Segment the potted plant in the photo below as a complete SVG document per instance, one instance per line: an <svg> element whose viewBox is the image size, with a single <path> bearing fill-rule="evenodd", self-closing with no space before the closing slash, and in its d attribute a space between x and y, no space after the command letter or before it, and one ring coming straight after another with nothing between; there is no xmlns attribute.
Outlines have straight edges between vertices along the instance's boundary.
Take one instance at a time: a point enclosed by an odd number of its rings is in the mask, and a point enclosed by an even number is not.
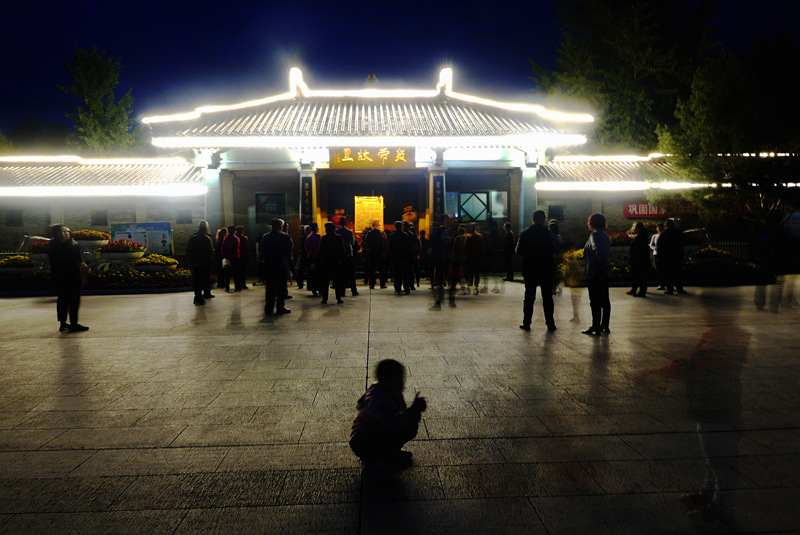
<svg viewBox="0 0 800 535"><path fill-rule="evenodd" d="M100 247L100 252L103 257L109 260L130 260L140 258L144 255L146 248L144 245L124 239L120 239L109 243Z"/></svg>
<svg viewBox="0 0 800 535"><path fill-rule="evenodd" d="M134 261L130 265L137 270L145 272L154 272L165 271L171 269L176 269L178 265L178 261L172 258L157 254L150 254Z"/></svg>
<svg viewBox="0 0 800 535"><path fill-rule="evenodd" d="M50 242L50 240L40 240L31 243L27 246L28 257L37 262L44 262L48 260L48 253Z"/></svg>
<svg viewBox="0 0 800 535"><path fill-rule="evenodd" d="M9 274L15 274L26 273L32 270L35 266L35 261L27 256L23 255L17 255L9 257L0 260L0 273Z"/></svg>
<svg viewBox="0 0 800 535"><path fill-rule="evenodd" d="M80 247L87 248L96 248L108 244L111 237L108 233L86 229L72 231L72 238L77 242Z"/></svg>

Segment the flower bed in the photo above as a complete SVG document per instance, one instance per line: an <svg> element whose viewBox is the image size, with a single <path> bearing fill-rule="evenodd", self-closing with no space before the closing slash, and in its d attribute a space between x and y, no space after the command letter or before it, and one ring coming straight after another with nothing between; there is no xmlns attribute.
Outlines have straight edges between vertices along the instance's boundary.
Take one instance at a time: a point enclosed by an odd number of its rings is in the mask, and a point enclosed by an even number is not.
<svg viewBox="0 0 800 535"><path fill-rule="evenodd" d="M120 239L107 244L100 247L101 254L110 253L143 253L146 251L146 247L142 244L124 239Z"/></svg>
<svg viewBox="0 0 800 535"><path fill-rule="evenodd" d="M610 242L610 246L629 246L631 243L633 238L625 232L613 232L608 234Z"/></svg>
<svg viewBox="0 0 800 535"><path fill-rule="evenodd" d="M183 269L173 269L168 271L153 273L145 273L137 271L93 272L86 275L87 285L83 290L87 293L119 293L157 291L186 291L191 290L191 271ZM50 273L46 271L28 269L24 274L7 274L0 271L0 291L16 295L21 293L49 294L53 291Z"/></svg>
<svg viewBox="0 0 800 535"><path fill-rule="evenodd" d="M143 266L176 266L180 263L172 258L157 254L151 254L130 263L131 265L136 267Z"/></svg>
<svg viewBox="0 0 800 535"><path fill-rule="evenodd" d="M31 268L35 267L35 261L27 256L25 255L14 255L0 260L0 268L6 268L4 269L13 268Z"/></svg>
<svg viewBox="0 0 800 535"><path fill-rule="evenodd" d="M35 241L29 244L26 250L29 254L47 254L49 249L50 244L50 240L38 240L40 241Z"/></svg>
<svg viewBox="0 0 800 535"><path fill-rule="evenodd" d="M81 230L74 231L70 234L72 234L72 238L77 241L108 241L112 238L108 233L86 229Z"/></svg>

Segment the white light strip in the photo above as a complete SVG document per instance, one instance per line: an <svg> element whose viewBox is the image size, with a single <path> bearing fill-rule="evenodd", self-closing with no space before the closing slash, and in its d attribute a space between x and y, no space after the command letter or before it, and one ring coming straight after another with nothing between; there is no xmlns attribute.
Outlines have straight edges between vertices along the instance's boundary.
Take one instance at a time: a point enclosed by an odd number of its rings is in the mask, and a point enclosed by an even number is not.
<svg viewBox="0 0 800 535"><path fill-rule="evenodd" d="M4 156L0 157L0 163L75 163L83 165L177 165L192 166L184 159L175 157L169 158L107 158L87 159L74 155L46 155L38 156L23 155L19 156Z"/></svg>
<svg viewBox="0 0 800 535"><path fill-rule="evenodd" d="M0 187L0 197L109 197L132 196L165 197L176 197L197 196L206 194L209 190L205 185L197 184L159 184L155 185L115 186L56 186Z"/></svg>
<svg viewBox="0 0 800 535"><path fill-rule="evenodd" d="M590 156L583 156L579 155L573 156L558 156L553 158L551 162L558 163L576 163L599 162L647 162L652 160L652 159L664 157L666 155L659 153L653 153L647 156L625 155Z"/></svg>
<svg viewBox="0 0 800 535"><path fill-rule="evenodd" d="M503 103L452 91L452 69L448 68L441 70L439 81L435 90L397 90L375 89L345 90L310 90L304 81L301 70L293 67L290 71L290 90L286 93L231 105L221 105L201 106L190 112L168 115L146 117L141 120L146 124L197 119L204 113L242 109L292 99L301 95L305 97L340 98L435 98L443 92L446 96L467 102L485 105L507 110L533 113L550 120L565 122L590 123L595 120L590 114L568 113L549 110L542 106L520 103Z"/></svg>
<svg viewBox="0 0 800 535"><path fill-rule="evenodd" d="M535 189L542 191L639 191L650 189L676 190L712 187L716 187L716 184L683 183L679 182L666 182L656 183L628 181L630 182L536 182Z"/></svg>
<svg viewBox="0 0 800 535"><path fill-rule="evenodd" d="M513 136L415 137L387 136L320 137L300 136L272 137L268 136L214 137L167 137L153 138L152 143L155 147L174 148L225 147L270 148L295 148L299 149L358 146L412 146L424 148L457 147L507 147L545 145L551 147L580 145L586 142L586 136L574 134L530 134Z"/></svg>

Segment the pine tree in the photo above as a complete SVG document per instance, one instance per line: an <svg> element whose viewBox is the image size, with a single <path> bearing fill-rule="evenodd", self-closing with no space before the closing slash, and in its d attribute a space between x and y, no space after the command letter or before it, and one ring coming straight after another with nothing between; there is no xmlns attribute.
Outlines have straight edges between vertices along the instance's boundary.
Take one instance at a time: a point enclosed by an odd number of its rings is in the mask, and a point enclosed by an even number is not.
<svg viewBox="0 0 800 535"><path fill-rule="evenodd" d="M114 92L119 82L120 63L95 46L89 51L76 46L74 59L66 65L73 82L71 86L60 88L66 93L80 99L81 105L74 108L74 112L65 115L75 123L74 130L68 139L68 144L80 151L92 154L118 154L131 151L137 143L140 133L140 128L133 129L134 122L130 117L133 101L130 90L117 100Z"/></svg>

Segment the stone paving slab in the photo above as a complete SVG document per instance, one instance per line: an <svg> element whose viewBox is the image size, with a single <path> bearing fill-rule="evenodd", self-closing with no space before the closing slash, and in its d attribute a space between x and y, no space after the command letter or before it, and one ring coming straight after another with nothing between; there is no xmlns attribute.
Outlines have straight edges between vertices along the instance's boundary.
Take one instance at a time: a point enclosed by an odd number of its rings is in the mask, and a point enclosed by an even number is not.
<svg viewBox="0 0 800 535"><path fill-rule="evenodd" d="M457 298L456 307L436 307L425 288L406 296L366 288L340 305L322 305L308 293L291 287L290 316L264 317L262 288L219 296L201 308L192 305L191 293L91 296L82 299L81 322L92 328L86 333L57 333L54 297L3 299L0 307L0 421L0 534L51 533L460 533L800 533L800 360L799 309L787 294L775 312L755 308L753 287L689 288L690 295L631 299L622 288L612 288L612 334L598 338L581 335L589 314L586 289L566 289L556 300L557 332L547 333L538 302L531 332L519 330L523 285L488 281L499 291ZM362 479L359 464L346 445L355 402L369 383L373 366L382 358L395 358L406 364L408 397L419 390L429 401L417 440L409 444L415 464L382 483ZM700 345L705 364L692 391L704 399L723 495L734 503L733 515L709 515L701 526L691 522L677 497L700 488L706 469L703 449L683 363ZM784 290L798 281L790 276Z"/></svg>

